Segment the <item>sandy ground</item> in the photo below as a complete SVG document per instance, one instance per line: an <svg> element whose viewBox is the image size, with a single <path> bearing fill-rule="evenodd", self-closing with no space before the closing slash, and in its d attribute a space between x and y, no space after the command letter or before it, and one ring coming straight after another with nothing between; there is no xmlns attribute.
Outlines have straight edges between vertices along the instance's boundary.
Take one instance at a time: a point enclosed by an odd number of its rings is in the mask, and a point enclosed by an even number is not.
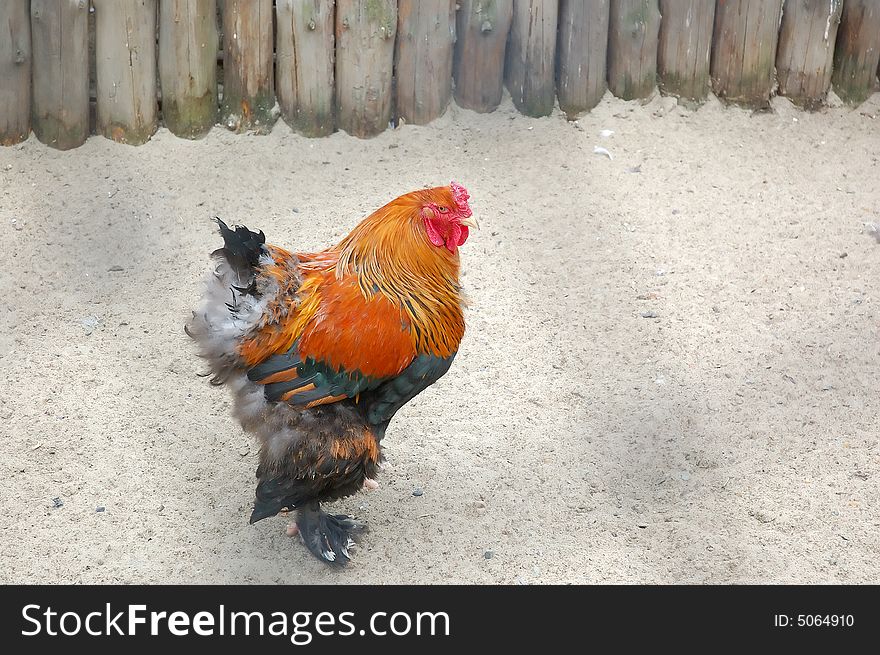
<svg viewBox="0 0 880 655"><path fill-rule="evenodd" d="M0 290L4 299L0 337L0 582L558 583L563 582L880 582L880 451L877 426L880 246L865 228L880 208L880 95L856 110L836 109L808 115L777 99L773 113L754 114L711 102L695 113L658 98L646 106L610 99L577 124L519 116L508 102L490 116L456 109L430 127L406 127L365 142L340 134L321 140L300 139L281 123L268 137L239 137L217 129L204 142L183 142L162 129L150 144L134 149L94 137L74 152L58 153L34 141L0 151ZM335 505L368 521L372 529L348 570L329 570L286 535L282 518L247 525L257 449L230 417L228 392L208 386L182 328L218 238L209 220L214 214L264 230L272 241L298 249L317 249L341 238L362 216L400 193L454 179L468 186L481 227L463 249L463 280L472 299L468 331L453 371L399 414L385 441L393 468L382 476L380 490ZM613 160L592 151L597 144L610 150Z"/></svg>

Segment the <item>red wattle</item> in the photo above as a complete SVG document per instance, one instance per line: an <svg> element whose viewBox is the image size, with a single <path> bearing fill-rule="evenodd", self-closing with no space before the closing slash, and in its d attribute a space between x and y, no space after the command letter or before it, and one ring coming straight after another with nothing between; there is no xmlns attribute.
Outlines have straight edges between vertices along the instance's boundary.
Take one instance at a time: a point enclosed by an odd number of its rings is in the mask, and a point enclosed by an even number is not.
<svg viewBox="0 0 880 655"><path fill-rule="evenodd" d="M444 245L445 241L443 237L434 226L432 221L429 219L424 221L425 223L426 231L430 241L433 245L438 247Z"/></svg>

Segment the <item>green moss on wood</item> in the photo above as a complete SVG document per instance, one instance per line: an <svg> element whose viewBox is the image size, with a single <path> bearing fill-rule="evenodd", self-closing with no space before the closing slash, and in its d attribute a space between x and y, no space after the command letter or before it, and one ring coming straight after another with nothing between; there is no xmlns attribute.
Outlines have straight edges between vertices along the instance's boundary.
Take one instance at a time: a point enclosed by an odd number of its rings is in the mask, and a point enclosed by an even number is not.
<svg viewBox="0 0 880 655"><path fill-rule="evenodd" d="M489 27L494 28L496 24L497 9L495 0L477 0L476 11L473 13L480 18L479 19L481 25L487 21L490 23Z"/></svg>
<svg viewBox="0 0 880 655"><path fill-rule="evenodd" d="M276 118L274 111L275 101L274 93L267 91L260 92L255 97L245 97L241 94L230 91L225 93L221 109L221 122L230 130L238 133L251 132L258 134L269 134Z"/></svg>
<svg viewBox="0 0 880 655"><path fill-rule="evenodd" d="M34 115L33 120L33 129L36 137L44 144L62 151L76 148L85 142L89 134L88 121L78 124L69 125L48 113L40 116Z"/></svg>
<svg viewBox="0 0 880 655"><path fill-rule="evenodd" d="M525 115L533 117L540 117L549 116L552 112L554 107L555 91L555 86L552 84L546 84L538 88L530 88L527 81L522 93L511 93L512 99L517 109Z"/></svg>
<svg viewBox="0 0 880 655"><path fill-rule="evenodd" d="M335 128L335 123L332 108L328 108L324 110L310 111L306 111L300 108L291 113L293 115L283 115L285 122L298 133L308 137L320 137L327 136L333 133Z"/></svg>
<svg viewBox="0 0 880 655"><path fill-rule="evenodd" d="M384 0L366 0L365 5L365 11L368 21L384 31L385 38L388 38L394 31L397 18L395 12L390 8L388 3Z"/></svg>
<svg viewBox="0 0 880 655"><path fill-rule="evenodd" d="M859 105L868 99L873 92L874 72L862 63L852 59L850 60L842 59L834 64L838 67L833 76L833 86L835 92L845 104L853 106Z"/></svg>
<svg viewBox="0 0 880 655"><path fill-rule="evenodd" d="M761 109L768 107L772 88L772 73L774 65L774 54L765 48L750 71L743 70L742 75L735 79L715 80L715 86L716 92L720 98L729 103L748 108Z"/></svg>
<svg viewBox="0 0 880 655"><path fill-rule="evenodd" d="M131 145L142 145L149 141L156 130L156 124L148 124L128 125L116 122L112 122L102 127L101 133L106 137L116 142Z"/></svg>
<svg viewBox="0 0 880 655"><path fill-rule="evenodd" d="M680 75L676 73L667 72L659 78L659 85L661 92L665 95L674 96L698 105L703 103L708 96L708 92L710 84L708 72L695 76Z"/></svg>
<svg viewBox="0 0 880 655"><path fill-rule="evenodd" d="M634 100L648 98L653 94L656 81L656 75L651 72L638 79L634 79L629 73L624 73L622 86L619 90L618 97L624 100Z"/></svg>
<svg viewBox="0 0 880 655"><path fill-rule="evenodd" d="M173 96L163 97L163 116L167 128L178 137L196 139L204 137L211 129L217 118L217 98L214 92L210 91L199 97L187 96L179 99Z"/></svg>

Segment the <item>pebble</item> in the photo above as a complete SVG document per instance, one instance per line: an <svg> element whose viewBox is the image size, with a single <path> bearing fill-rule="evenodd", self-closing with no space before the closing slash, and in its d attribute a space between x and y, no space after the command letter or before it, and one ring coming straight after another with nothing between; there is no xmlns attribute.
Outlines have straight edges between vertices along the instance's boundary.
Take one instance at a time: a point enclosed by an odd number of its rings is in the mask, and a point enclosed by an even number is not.
<svg viewBox="0 0 880 655"><path fill-rule="evenodd" d="M656 312L652 311L645 311L640 313L640 316L644 318L658 318L659 316Z"/></svg>
<svg viewBox="0 0 880 655"><path fill-rule="evenodd" d="M95 511L98 513L102 513L105 512L105 507L103 506L98 506Z"/></svg>
<svg viewBox="0 0 880 655"><path fill-rule="evenodd" d="M493 551L489 550L488 550L484 552L484 558L488 560L489 559L491 559L494 555Z"/></svg>
<svg viewBox="0 0 880 655"><path fill-rule="evenodd" d="M422 496L424 492L422 488L418 487L417 487L413 489L412 494L413 496L418 497Z"/></svg>
<svg viewBox="0 0 880 655"><path fill-rule="evenodd" d="M60 497L56 497L52 499L52 501L54 508L59 508L63 506L64 504Z"/></svg>
<svg viewBox="0 0 880 655"><path fill-rule="evenodd" d="M124 271L123 267L119 265L113 265L115 266L111 266L108 270L108 272L119 272Z"/></svg>

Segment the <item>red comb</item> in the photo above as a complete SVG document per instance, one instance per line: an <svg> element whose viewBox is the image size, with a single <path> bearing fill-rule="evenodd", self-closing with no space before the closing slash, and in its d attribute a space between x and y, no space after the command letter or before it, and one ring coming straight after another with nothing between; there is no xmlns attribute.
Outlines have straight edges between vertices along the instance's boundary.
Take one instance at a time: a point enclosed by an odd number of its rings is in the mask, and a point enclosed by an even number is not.
<svg viewBox="0 0 880 655"><path fill-rule="evenodd" d="M469 206L468 201L470 197L466 189L462 186L453 181L450 185L453 195L454 200L458 208L461 215L466 218L472 216L472 211Z"/></svg>

